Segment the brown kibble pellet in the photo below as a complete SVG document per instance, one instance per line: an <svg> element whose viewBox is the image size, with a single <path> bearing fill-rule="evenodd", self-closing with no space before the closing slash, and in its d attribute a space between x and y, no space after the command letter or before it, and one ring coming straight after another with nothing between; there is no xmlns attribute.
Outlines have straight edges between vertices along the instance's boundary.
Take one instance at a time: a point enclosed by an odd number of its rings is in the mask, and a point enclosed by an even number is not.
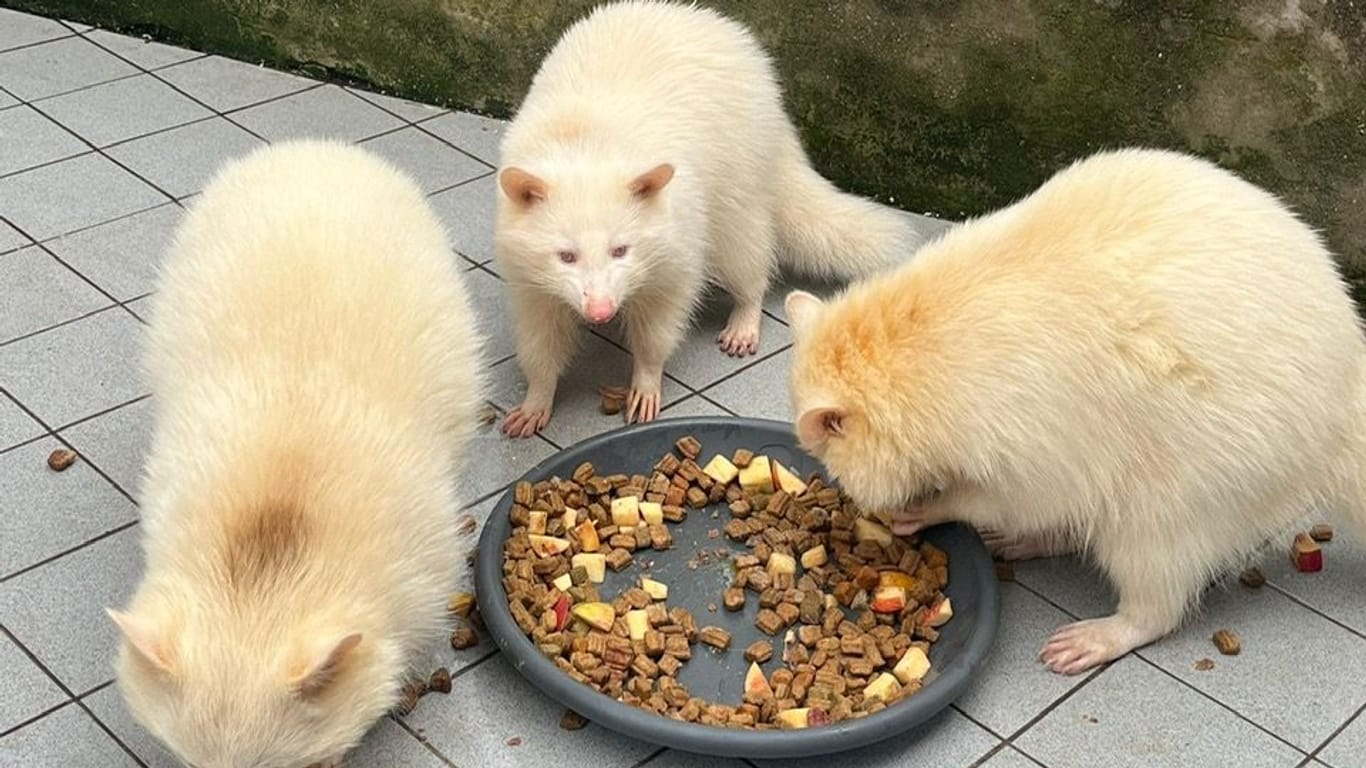
<svg viewBox="0 0 1366 768"><path fill-rule="evenodd" d="M744 653L746 660L759 663L765 663L772 657L773 653L772 643L768 641L760 640L754 642L746 648Z"/></svg>
<svg viewBox="0 0 1366 768"><path fill-rule="evenodd" d="M743 468L748 466L753 460L755 454L751 451L746 449L738 449L733 453L732 463L738 468Z"/></svg>
<svg viewBox="0 0 1366 768"><path fill-rule="evenodd" d="M721 650L726 650L729 646L731 642L731 637L730 633L720 627L708 626L699 630L698 637L701 642Z"/></svg>
<svg viewBox="0 0 1366 768"><path fill-rule="evenodd" d="M1215 668L1215 662L1211 659L1207 658L1203 658L1195 662L1194 667L1195 671L1209 671Z"/></svg>
<svg viewBox="0 0 1366 768"><path fill-rule="evenodd" d="M1241 584L1252 589L1259 589L1265 585L1266 580L1264 575L1260 569L1254 566L1245 570L1240 574L1239 579Z"/></svg>
<svg viewBox="0 0 1366 768"><path fill-rule="evenodd" d="M710 502L706 492L696 487L691 487L686 492L686 500L689 506L699 509L706 506Z"/></svg>
<svg viewBox="0 0 1366 768"><path fill-rule="evenodd" d="M657 663L660 670L661 674L670 677L674 677L681 668L682 664L677 658L671 655L663 655Z"/></svg>
<svg viewBox="0 0 1366 768"><path fill-rule="evenodd" d="M667 527L663 524L652 524L648 526L648 538L651 547L656 550L665 550L673 547L673 539Z"/></svg>
<svg viewBox="0 0 1366 768"><path fill-rule="evenodd" d="M615 572L619 572L631 564L633 560L631 553L622 548L615 548L607 555L606 560L609 567Z"/></svg>
<svg viewBox="0 0 1366 768"><path fill-rule="evenodd" d="M434 671L430 677L427 686L429 690L444 694L449 694L452 686L451 674L448 668L442 667Z"/></svg>
<svg viewBox="0 0 1366 768"><path fill-rule="evenodd" d="M605 393L600 395L600 406L601 412L605 415L616 415L620 413L625 405L625 398L619 398Z"/></svg>
<svg viewBox="0 0 1366 768"><path fill-rule="evenodd" d="M742 609L745 603L745 593L743 589L736 587L728 587L723 594L723 604L726 610L732 612L738 611Z"/></svg>
<svg viewBox="0 0 1366 768"><path fill-rule="evenodd" d="M60 472L64 471L72 465L77 460L78 456L75 452L67 449L58 449L51 452L48 457L47 462L48 467L53 471Z"/></svg>
<svg viewBox="0 0 1366 768"><path fill-rule="evenodd" d="M559 721L559 727L564 730L571 731L576 731L585 727L589 722L587 718L571 709L567 709Z"/></svg>
<svg viewBox="0 0 1366 768"><path fill-rule="evenodd" d="M476 646L479 642L478 636L473 628L467 626L463 626L456 629L452 634L450 638L450 642L452 649L459 651Z"/></svg>
<svg viewBox="0 0 1366 768"><path fill-rule="evenodd" d="M1334 531L1331 525L1321 523L1313 525L1310 529L1309 534L1312 539L1317 542L1328 542L1333 539Z"/></svg>
<svg viewBox="0 0 1366 768"><path fill-rule="evenodd" d="M681 634L666 636L666 642L665 653L681 661L685 661L691 658L691 648L686 636Z"/></svg>
<svg viewBox="0 0 1366 768"><path fill-rule="evenodd" d="M1215 632L1212 637L1212 641L1221 654L1226 655L1239 655L1241 648L1240 641L1236 634L1229 630L1222 629Z"/></svg>
<svg viewBox="0 0 1366 768"><path fill-rule="evenodd" d="M754 624L761 631L771 636L775 635L786 626L784 621L775 611L768 609L763 609L757 614Z"/></svg>
<svg viewBox="0 0 1366 768"><path fill-rule="evenodd" d="M675 446L681 455L691 460L696 460L700 454L702 449L701 443L694 436L685 436L677 440Z"/></svg>
<svg viewBox="0 0 1366 768"><path fill-rule="evenodd" d="M790 626L796 622L800 617L801 613L799 608L791 603L783 602L774 609L776 613L783 622L785 626Z"/></svg>

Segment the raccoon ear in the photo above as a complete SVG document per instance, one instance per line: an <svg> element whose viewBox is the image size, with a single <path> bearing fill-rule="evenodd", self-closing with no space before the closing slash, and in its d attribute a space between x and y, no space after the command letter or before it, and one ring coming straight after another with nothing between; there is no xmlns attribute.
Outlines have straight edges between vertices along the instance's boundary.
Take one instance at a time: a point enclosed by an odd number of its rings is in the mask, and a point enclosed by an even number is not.
<svg viewBox="0 0 1366 768"><path fill-rule="evenodd" d="M794 335L799 336L803 335L824 306L824 302L819 298L807 292L798 290L790 292L784 303L785 310Z"/></svg>
<svg viewBox="0 0 1366 768"><path fill-rule="evenodd" d="M308 658L304 664L303 671L295 675L290 681L290 687L302 696L309 697L318 693L334 680L342 665L360 643L363 637L361 633L350 633L330 646L322 645L323 652Z"/></svg>
<svg viewBox="0 0 1366 768"><path fill-rule="evenodd" d="M499 177L500 186L505 194L513 201L524 208L528 208L539 202L546 201L548 194L548 186L544 180L526 171L516 167L507 167L500 172Z"/></svg>
<svg viewBox="0 0 1366 768"><path fill-rule="evenodd" d="M106 609L106 613L116 625L127 642L145 661L166 674L174 674L173 660L163 631L152 622L112 609Z"/></svg>
<svg viewBox="0 0 1366 768"><path fill-rule="evenodd" d="M829 438L844 435L844 422L848 413L842 408L834 406L824 406L806 410L798 419L796 425L799 440L806 445L823 445Z"/></svg>
<svg viewBox="0 0 1366 768"><path fill-rule="evenodd" d="M654 196L670 182L676 170L672 164L664 163L655 167L635 178L627 187L636 198L647 199Z"/></svg>

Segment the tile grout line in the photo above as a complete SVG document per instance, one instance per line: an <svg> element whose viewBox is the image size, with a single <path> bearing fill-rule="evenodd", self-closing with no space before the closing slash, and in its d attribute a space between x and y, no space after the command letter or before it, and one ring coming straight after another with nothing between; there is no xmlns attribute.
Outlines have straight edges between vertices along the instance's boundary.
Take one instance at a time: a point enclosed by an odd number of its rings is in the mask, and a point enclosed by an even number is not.
<svg viewBox="0 0 1366 768"><path fill-rule="evenodd" d="M60 34L54 37L44 39L14 46L13 47L0 49L0 55L8 54L14 52L38 47L49 43L76 38L82 36L73 30L66 34ZM24 14L39 18L46 18L32 14ZM70 31L70 26L66 28Z"/></svg>
<svg viewBox="0 0 1366 768"><path fill-rule="evenodd" d="M1007 747L1016 749L1029 758L1034 759L1014 744L1015 740L1025 734L1033 727L1050 715L1064 703L1100 676L1115 663L1109 662L1098 667L1072 687L1056 698L1023 725L1007 736L998 744L971 764L968 768L978 768ZM992 729L986 729L989 733L996 734ZM955 704L954 709L960 712Z"/></svg>
<svg viewBox="0 0 1366 768"><path fill-rule="evenodd" d="M1267 579L1266 585L1295 604L1325 619L1331 623L1362 639L1366 639L1366 633L1331 616L1318 609L1293 593Z"/></svg>
<svg viewBox="0 0 1366 768"><path fill-rule="evenodd" d="M642 768L658 758L668 751L668 747L659 747L657 750L647 755L643 758L629 766L629 768Z"/></svg>
<svg viewBox="0 0 1366 768"><path fill-rule="evenodd" d="M44 333L70 325L120 307L116 300L112 303L66 320L60 321L36 330L31 331L0 341L0 348L40 335Z"/></svg>
<svg viewBox="0 0 1366 768"><path fill-rule="evenodd" d="M27 566L0 577L0 585L22 576L111 537L138 525L141 518L122 524L70 548Z"/></svg>
<svg viewBox="0 0 1366 768"><path fill-rule="evenodd" d="M1305 766L1309 766L1318 759L1319 754L1358 719L1363 717L1363 713L1366 713L1366 704L1363 704L1360 708L1334 731L1321 743L1310 752L1297 768L1302 768Z"/></svg>

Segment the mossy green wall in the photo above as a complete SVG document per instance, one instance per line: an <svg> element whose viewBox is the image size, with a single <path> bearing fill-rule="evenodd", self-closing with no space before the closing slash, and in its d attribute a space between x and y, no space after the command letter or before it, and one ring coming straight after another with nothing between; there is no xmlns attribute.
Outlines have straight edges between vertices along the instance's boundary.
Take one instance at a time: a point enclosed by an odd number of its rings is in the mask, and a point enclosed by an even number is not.
<svg viewBox="0 0 1366 768"><path fill-rule="evenodd" d="M1355 284L1366 286L1366 3L1357 0L712 0L710 4L751 25L778 60L792 110L818 168L844 186L914 210L954 218L988 211L1023 195L1063 164L1098 149L1130 144L1183 148L1209 157L1284 196L1327 236ZM5 4L310 73L352 78L410 97L500 116L510 116L542 57L564 27L594 4L588 0L0 0Z"/></svg>

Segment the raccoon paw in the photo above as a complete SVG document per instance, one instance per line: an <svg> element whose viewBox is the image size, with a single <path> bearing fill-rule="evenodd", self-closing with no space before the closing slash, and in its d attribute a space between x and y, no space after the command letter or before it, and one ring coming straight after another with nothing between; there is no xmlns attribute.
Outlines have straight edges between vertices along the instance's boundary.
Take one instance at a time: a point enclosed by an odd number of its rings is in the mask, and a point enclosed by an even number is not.
<svg viewBox="0 0 1366 768"><path fill-rule="evenodd" d="M623 411L627 423L645 423L653 421L658 417L661 405L661 395L658 385L650 389L632 387L629 394L627 406Z"/></svg>
<svg viewBox="0 0 1366 768"><path fill-rule="evenodd" d="M1155 638L1147 635L1127 619L1116 614L1105 618L1086 620L1063 626L1056 631L1040 651L1039 658L1051 671L1064 675L1076 675L1118 658Z"/></svg>
<svg viewBox="0 0 1366 768"><path fill-rule="evenodd" d="M547 424L551 415L551 408L547 406L534 406L525 402L509 412L503 424L502 430L505 435L512 437L529 438Z"/></svg>
<svg viewBox="0 0 1366 768"><path fill-rule="evenodd" d="M733 357L742 357L757 354L759 346L761 309L743 310L738 308L731 313L725 329L718 335L718 344L722 351Z"/></svg>

